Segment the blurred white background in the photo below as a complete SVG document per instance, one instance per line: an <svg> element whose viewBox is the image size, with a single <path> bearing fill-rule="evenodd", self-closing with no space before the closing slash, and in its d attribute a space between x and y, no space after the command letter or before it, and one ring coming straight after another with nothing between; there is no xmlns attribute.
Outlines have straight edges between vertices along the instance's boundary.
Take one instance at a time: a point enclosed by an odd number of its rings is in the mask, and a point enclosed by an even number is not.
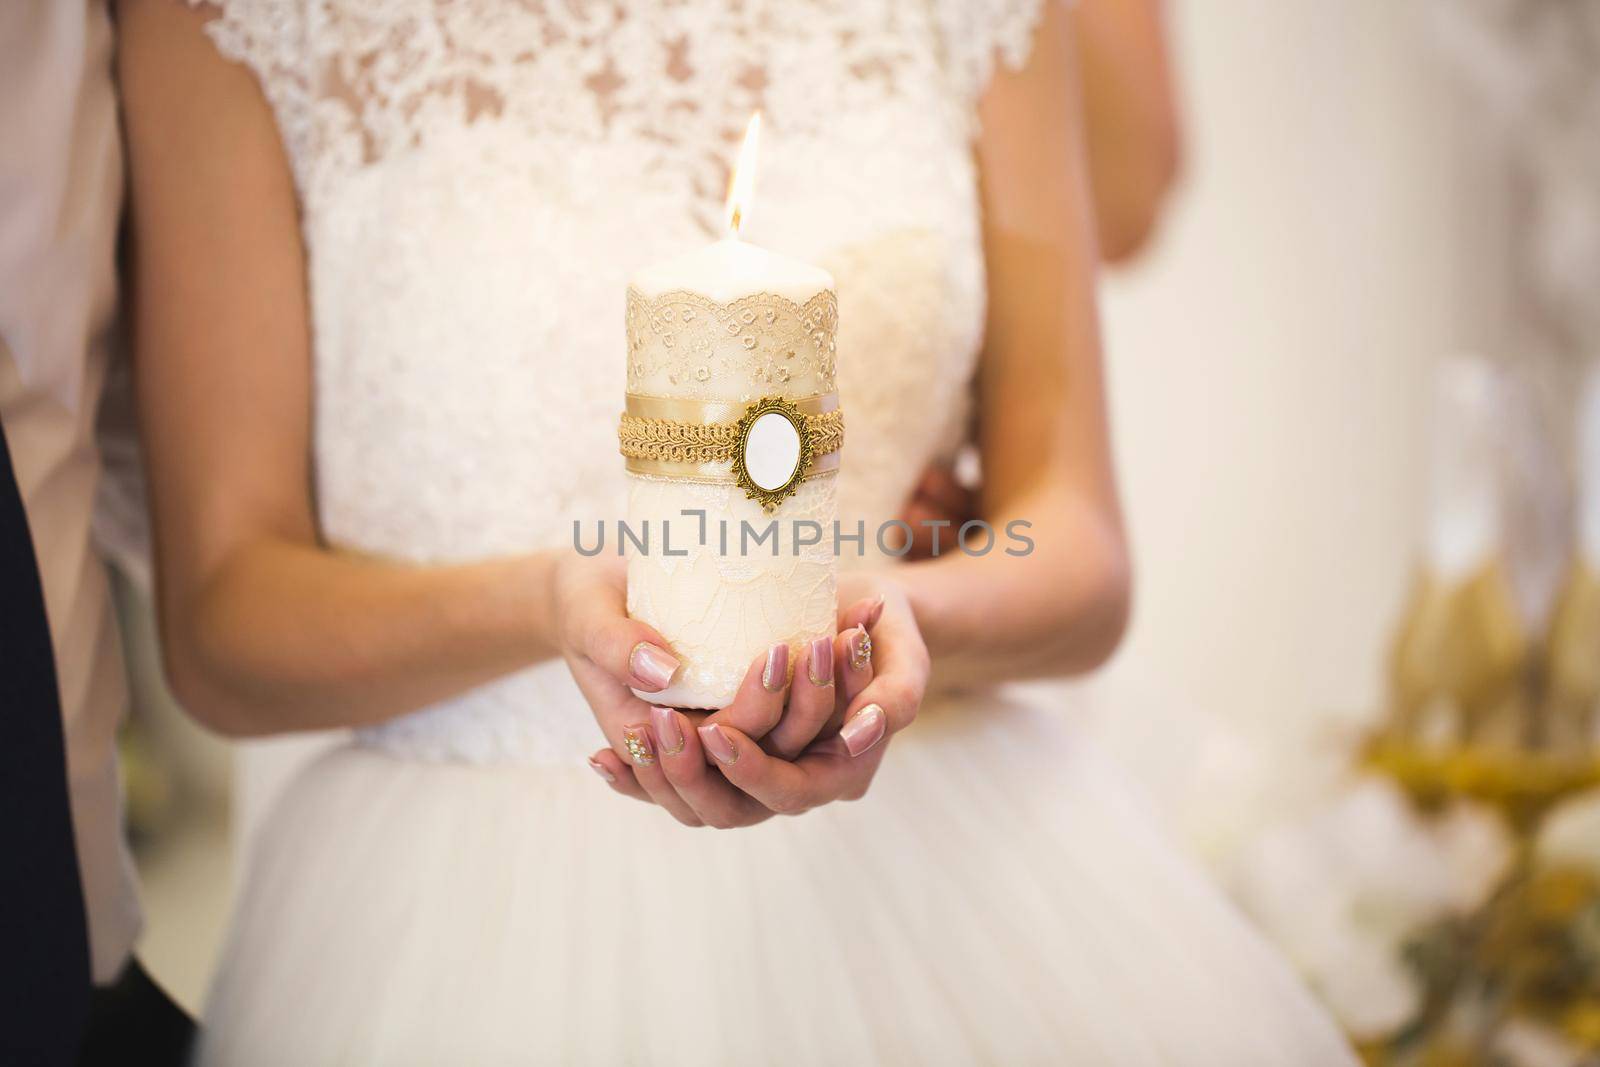
<svg viewBox="0 0 1600 1067"><path fill-rule="evenodd" d="M1337 3L1230 0L1171 4L1171 31L1187 123L1184 183L1154 247L1129 270L1106 279L1103 302L1117 449L1137 564L1135 620L1109 680L1147 722L1110 726L1127 758L1163 741L1162 707L1212 717L1257 747L1286 791L1305 771L1306 753L1379 712L1386 645L1408 587L1419 526L1427 372L1439 356L1501 343L1506 329L1504 180L1497 156L1435 45L1419 5L1371 0Z"/></svg>

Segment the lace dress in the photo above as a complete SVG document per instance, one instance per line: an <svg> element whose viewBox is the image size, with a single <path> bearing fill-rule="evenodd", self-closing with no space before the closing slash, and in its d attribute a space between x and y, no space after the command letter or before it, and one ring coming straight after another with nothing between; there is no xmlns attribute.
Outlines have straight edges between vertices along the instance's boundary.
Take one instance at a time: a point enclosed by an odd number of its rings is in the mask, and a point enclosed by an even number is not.
<svg viewBox="0 0 1600 1067"><path fill-rule="evenodd" d="M859 1063L1326 1064L1351 1062L1334 1030L1279 961L1168 844L1117 773L1081 735L1068 708L1034 708L999 694L936 701L891 749L867 800L735 832L696 831L606 791L583 763L603 739L560 663L524 672L360 734L301 773L261 831L204 1017L203 1063ZM228 0L208 28L221 52L253 70L276 114L301 197L314 332L314 485L322 531L331 544L417 562L464 560L571 543L573 519L624 515L626 481L613 437L625 379L623 298L630 271L711 239L718 226L726 163L753 108L768 118L759 191L746 236L831 270L839 287L838 374L851 428L837 488L841 515L871 522L895 515L921 470L963 424L986 298L971 143L977 98L995 62L1027 56L1038 0Z"/></svg>

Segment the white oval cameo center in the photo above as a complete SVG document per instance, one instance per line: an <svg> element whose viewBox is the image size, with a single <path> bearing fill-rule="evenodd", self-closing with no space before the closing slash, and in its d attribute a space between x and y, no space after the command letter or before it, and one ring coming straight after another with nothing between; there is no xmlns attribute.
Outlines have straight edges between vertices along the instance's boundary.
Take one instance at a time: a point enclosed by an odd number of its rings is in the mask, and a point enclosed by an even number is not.
<svg viewBox="0 0 1600 1067"><path fill-rule="evenodd" d="M747 433L744 454L746 470L752 482L762 490L770 492L786 487L797 476L801 449L800 431L789 417L779 412L768 411L754 420Z"/></svg>

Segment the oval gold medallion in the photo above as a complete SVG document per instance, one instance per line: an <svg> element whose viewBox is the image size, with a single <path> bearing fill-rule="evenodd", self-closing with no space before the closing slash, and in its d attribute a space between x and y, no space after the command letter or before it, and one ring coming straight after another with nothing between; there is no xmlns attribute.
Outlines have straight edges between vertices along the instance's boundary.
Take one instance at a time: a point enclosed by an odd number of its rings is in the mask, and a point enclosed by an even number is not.
<svg viewBox="0 0 1600 1067"><path fill-rule="evenodd" d="M805 416L797 406L782 398L767 397L750 406L739 421L736 438L734 470L737 481L750 499L758 500L766 511L773 511L783 499L795 492L812 459L812 443L808 434Z"/></svg>

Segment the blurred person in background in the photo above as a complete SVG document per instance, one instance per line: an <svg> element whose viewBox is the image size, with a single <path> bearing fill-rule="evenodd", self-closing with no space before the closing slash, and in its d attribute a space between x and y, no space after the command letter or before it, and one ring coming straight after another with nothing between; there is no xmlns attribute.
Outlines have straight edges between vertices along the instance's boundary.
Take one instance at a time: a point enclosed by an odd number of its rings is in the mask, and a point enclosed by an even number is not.
<svg viewBox="0 0 1600 1067"><path fill-rule="evenodd" d="M1182 153L1181 117L1171 67L1162 0L1082 0L1072 9L1081 91L1086 160L1099 253L1102 263L1115 267L1132 262L1149 246L1180 173ZM981 477L974 450L968 448L949 461L933 463L922 475L902 517L913 531L909 559L925 559L933 555L936 536L942 546L950 545L955 530L978 514L978 483Z"/></svg>
<svg viewBox="0 0 1600 1067"><path fill-rule="evenodd" d="M126 703L125 678L104 567L90 540L90 521L99 469L93 429L116 306L115 250L124 176L112 76L112 29L105 4L96 0L9 0L0 6L0 445L0 812L0 924L7 930L0 988L0 1061L8 1063L180 1063L192 1025L131 956L141 922L134 875L122 829L114 734Z"/></svg>
<svg viewBox="0 0 1600 1067"><path fill-rule="evenodd" d="M1181 122L1165 36L1162 0L1083 0L1074 9L1087 167L1101 262L1118 266L1136 259L1152 239L1180 170L1182 154Z"/></svg>

